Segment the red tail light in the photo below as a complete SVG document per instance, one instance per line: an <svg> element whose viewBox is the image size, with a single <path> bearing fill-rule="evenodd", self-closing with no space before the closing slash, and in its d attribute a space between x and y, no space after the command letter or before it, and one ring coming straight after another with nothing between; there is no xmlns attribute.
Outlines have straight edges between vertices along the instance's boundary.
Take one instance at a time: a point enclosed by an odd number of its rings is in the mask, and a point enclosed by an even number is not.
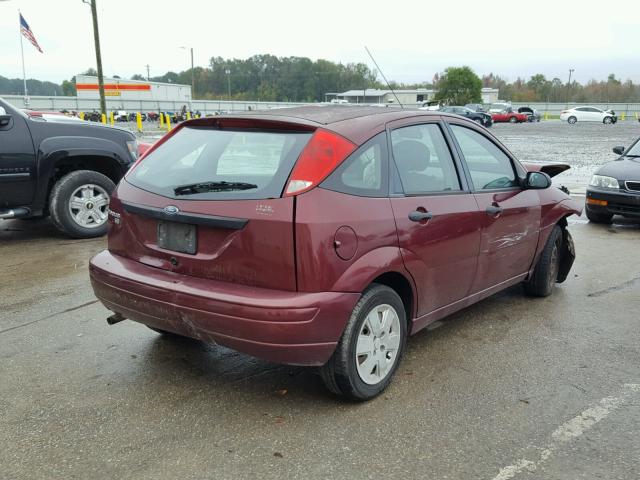
<svg viewBox="0 0 640 480"><path fill-rule="evenodd" d="M564 110L559 113L562 114L568 113L568 110Z"/></svg>
<svg viewBox="0 0 640 480"><path fill-rule="evenodd" d="M339 135L326 130L318 129L302 152L291 175L286 189L285 196L293 196L309 190L321 182L347 157L356 149L356 145Z"/></svg>

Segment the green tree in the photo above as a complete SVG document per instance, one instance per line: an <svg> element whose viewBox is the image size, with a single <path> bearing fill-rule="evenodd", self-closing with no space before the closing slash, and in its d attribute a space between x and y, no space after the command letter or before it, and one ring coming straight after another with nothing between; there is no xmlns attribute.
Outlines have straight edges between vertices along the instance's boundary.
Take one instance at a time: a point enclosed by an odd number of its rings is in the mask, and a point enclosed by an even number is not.
<svg viewBox="0 0 640 480"><path fill-rule="evenodd" d="M437 91L435 99L449 105L463 105L467 103L476 103L481 102L481 91L483 83L481 79L476 75L470 67L466 66L460 67L449 67L441 74L435 87Z"/></svg>

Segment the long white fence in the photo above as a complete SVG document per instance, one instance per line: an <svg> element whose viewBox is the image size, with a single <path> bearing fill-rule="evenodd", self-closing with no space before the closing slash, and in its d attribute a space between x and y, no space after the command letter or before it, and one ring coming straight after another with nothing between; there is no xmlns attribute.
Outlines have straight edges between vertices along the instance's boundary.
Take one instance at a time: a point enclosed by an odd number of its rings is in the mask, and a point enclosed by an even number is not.
<svg viewBox="0 0 640 480"><path fill-rule="evenodd" d="M39 110L63 110L88 112L99 109L99 104L97 100L81 99L77 97L53 96L34 96L29 98L29 104L25 105L24 97L18 95L3 95L5 100L19 108L29 108ZM200 111L203 115L221 112L229 112L280 108L293 106L308 105L308 103L298 102L229 101L225 100L194 100L187 107L194 111ZM123 110L130 112L172 112L179 111L183 106L185 102L175 101L135 100L111 99L107 97L106 102L108 111ZM620 118L633 119L640 117L640 103L592 103L588 105L603 109L613 109ZM543 102L529 103L519 103L513 102L513 107L529 106L550 117L557 117L561 111L567 108L567 103L547 103ZM569 107L579 106L584 104L570 103ZM419 107L421 104L414 104L407 107Z"/></svg>

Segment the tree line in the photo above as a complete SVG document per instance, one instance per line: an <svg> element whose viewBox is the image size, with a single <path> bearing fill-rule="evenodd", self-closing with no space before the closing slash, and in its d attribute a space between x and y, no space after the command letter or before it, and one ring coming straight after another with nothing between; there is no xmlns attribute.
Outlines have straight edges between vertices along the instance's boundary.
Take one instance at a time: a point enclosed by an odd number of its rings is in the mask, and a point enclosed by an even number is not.
<svg viewBox="0 0 640 480"><path fill-rule="evenodd" d="M320 59L314 61L305 57L281 57L265 54L244 59L212 57L207 67L197 67L193 69L195 87L194 99L217 99L316 102L325 100L326 93L368 88L387 88L378 78L377 72L363 63L338 63ZM499 88L499 99L517 102L558 102L597 103L640 102L640 84L635 84L630 80L623 81L611 73L606 80L591 80L584 84L573 80L570 85L558 78L547 79L544 74L537 74L527 79L518 77L514 82L493 73L478 76L468 67L450 67L443 72L435 74L432 80L419 83L400 83L392 81L391 86L398 89L434 88L442 92L437 96L451 103L461 103L465 99L477 99L481 87ZM75 95L75 77L58 84L31 79L27 81L30 95ZM178 72L170 71L162 75L151 77L150 81L191 84L193 72L189 69ZM10 79L0 76L0 94L23 94L22 79ZM131 79L146 80L145 76L136 73ZM90 75L97 74L93 68L83 73Z"/></svg>

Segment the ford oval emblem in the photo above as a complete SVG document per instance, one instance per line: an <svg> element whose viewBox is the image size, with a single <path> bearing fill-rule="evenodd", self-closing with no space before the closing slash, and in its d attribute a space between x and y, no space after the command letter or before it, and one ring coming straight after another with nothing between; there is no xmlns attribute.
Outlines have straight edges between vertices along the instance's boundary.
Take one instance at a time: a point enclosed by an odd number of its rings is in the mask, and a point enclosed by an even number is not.
<svg viewBox="0 0 640 480"><path fill-rule="evenodd" d="M166 206L163 210L165 214L172 215L174 215L178 213L179 212L179 208L175 206L171 205L170 206Z"/></svg>

